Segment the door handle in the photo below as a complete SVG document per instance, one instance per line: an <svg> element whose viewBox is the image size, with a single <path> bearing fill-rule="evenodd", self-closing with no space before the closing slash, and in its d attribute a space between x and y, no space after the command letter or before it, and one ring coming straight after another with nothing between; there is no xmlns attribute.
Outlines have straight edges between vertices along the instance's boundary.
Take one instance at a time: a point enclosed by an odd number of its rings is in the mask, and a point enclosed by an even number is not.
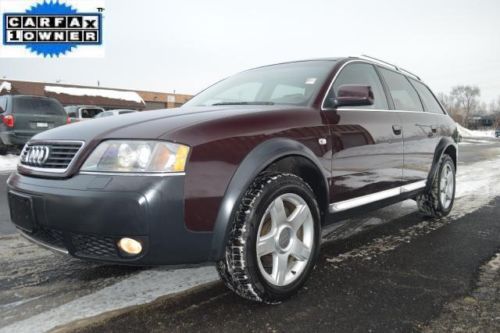
<svg viewBox="0 0 500 333"><path fill-rule="evenodd" d="M395 135L401 135L402 131L402 127L399 125L392 125L392 128Z"/></svg>
<svg viewBox="0 0 500 333"><path fill-rule="evenodd" d="M438 132L437 131L437 126L435 125L431 125L431 131L434 133Z"/></svg>

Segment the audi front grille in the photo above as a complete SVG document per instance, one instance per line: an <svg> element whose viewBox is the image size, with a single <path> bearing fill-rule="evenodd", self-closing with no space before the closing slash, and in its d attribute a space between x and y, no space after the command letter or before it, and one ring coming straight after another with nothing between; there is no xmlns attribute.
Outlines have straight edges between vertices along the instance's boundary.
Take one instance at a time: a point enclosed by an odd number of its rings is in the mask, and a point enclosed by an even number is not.
<svg viewBox="0 0 500 333"><path fill-rule="evenodd" d="M81 149L83 145L83 142L61 142L39 143L28 143L24 147L20 157L20 164L25 167L47 172L56 172L61 173L66 171Z"/></svg>

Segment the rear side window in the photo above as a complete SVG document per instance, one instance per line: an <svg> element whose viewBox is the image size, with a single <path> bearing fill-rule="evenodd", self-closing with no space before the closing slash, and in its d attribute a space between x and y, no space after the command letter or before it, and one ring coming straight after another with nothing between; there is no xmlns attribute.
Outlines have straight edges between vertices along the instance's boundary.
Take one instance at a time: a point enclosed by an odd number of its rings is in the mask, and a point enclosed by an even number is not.
<svg viewBox="0 0 500 333"><path fill-rule="evenodd" d="M440 105L432 93L429 89L429 88L420 82L413 79L410 79L411 82L416 89L421 98L422 101L424 105L425 111L426 111L438 114L444 114L444 113Z"/></svg>
<svg viewBox="0 0 500 333"><path fill-rule="evenodd" d="M424 111L418 95L416 91L405 76L396 72L382 68L379 68L382 75L388 87L395 106L396 110L415 111Z"/></svg>
<svg viewBox="0 0 500 333"><path fill-rule="evenodd" d="M18 114L33 114L56 115L67 115L64 109L60 103L53 99L46 98L26 97L13 97L13 113Z"/></svg>
<svg viewBox="0 0 500 333"><path fill-rule="evenodd" d="M333 90L328 94L328 99L332 98L337 95L339 88L344 85L367 85L371 87L374 95L374 104L368 106L348 107L351 108L359 108L364 109L368 108L377 109L388 109L388 106L386 98L382 85L373 65L362 63L353 63L344 67L333 84Z"/></svg>

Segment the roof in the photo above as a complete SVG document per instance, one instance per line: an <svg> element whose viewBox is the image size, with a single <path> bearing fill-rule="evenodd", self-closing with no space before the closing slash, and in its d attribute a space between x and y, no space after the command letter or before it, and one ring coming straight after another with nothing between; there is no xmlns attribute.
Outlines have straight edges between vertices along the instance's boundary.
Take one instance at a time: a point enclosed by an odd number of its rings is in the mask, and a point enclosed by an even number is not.
<svg viewBox="0 0 500 333"><path fill-rule="evenodd" d="M303 62L322 61L329 61L336 62L346 60L361 60L369 62L389 68L397 71L405 75L409 75L418 80L421 81L420 77L413 73L401 67L396 65L377 58L365 55L360 56L338 57L330 57L311 59L298 60L279 63L253 68L254 69L270 66L295 63Z"/></svg>

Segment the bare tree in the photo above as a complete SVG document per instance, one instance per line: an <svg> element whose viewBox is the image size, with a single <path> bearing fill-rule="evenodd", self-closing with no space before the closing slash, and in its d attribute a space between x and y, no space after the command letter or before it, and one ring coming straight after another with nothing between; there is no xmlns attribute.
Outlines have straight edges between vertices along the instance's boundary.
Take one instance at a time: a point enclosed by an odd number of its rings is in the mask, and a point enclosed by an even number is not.
<svg viewBox="0 0 500 333"><path fill-rule="evenodd" d="M446 110L449 112L450 112L454 105L454 102L452 96L442 92L437 95L437 97L438 99Z"/></svg>
<svg viewBox="0 0 500 333"><path fill-rule="evenodd" d="M470 113L476 109L479 103L478 98L480 95L480 89L476 86L460 85L452 88L452 90L450 94L454 100L457 107L463 111L463 125L467 125L466 124L469 118Z"/></svg>
<svg viewBox="0 0 500 333"><path fill-rule="evenodd" d="M447 111L450 116L455 120L455 122L462 124L464 123L464 119L463 110L457 106L457 104L453 96L449 94L444 93L440 93L436 96L440 102Z"/></svg>
<svg viewBox="0 0 500 333"><path fill-rule="evenodd" d="M495 118L495 125L494 123L495 128L499 128L500 126L500 96L499 96L496 101L492 101L490 104L490 111L493 115Z"/></svg>
<svg viewBox="0 0 500 333"><path fill-rule="evenodd" d="M488 106L486 102L479 102L475 110L477 114L482 115L488 115L490 113L489 110Z"/></svg>

